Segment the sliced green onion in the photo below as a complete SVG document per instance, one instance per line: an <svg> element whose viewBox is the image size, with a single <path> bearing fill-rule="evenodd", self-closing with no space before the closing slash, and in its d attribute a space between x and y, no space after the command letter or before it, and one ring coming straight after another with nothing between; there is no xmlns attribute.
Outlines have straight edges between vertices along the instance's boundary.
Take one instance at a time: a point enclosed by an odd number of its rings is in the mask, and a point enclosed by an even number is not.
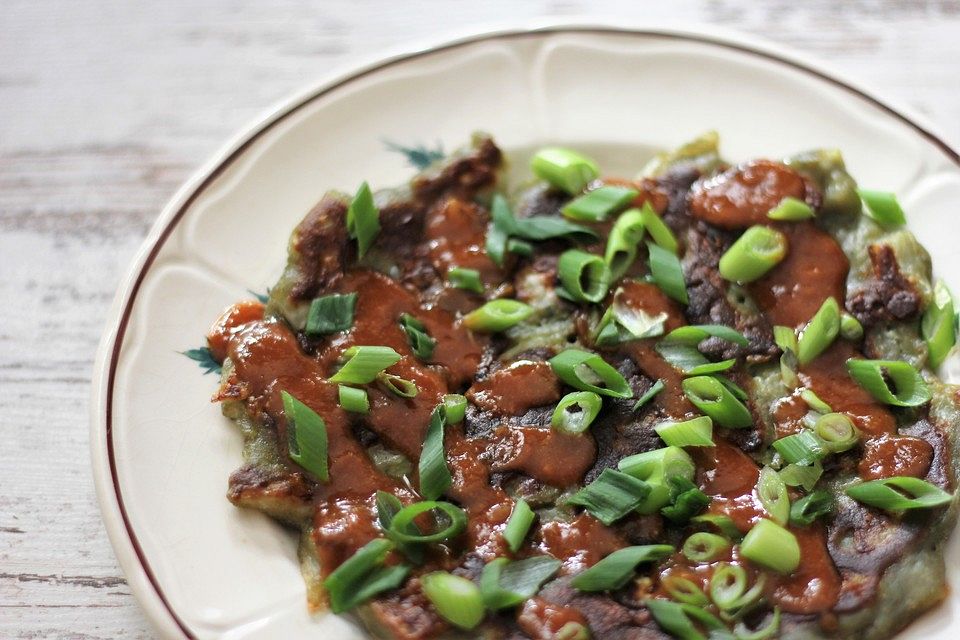
<svg viewBox="0 0 960 640"><path fill-rule="evenodd" d="M763 628L751 632L742 621L738 622L734 628L735 636L737 640L764 640L775 637L779 631L781 620L781 612L779 607L775 607L770 622Z"/></svg>
<svg viewBox="0 0 960 640"><path fill-rule="evenodd" d="M781 378L785 386L791 389L797 387L800 383L799 377L797 373L799 366L799 362L794 351L789 350L785 350L782 354L779 360L779 365Z"/></svg>
<svg viewBox="0 0 960 640"><path fill-rule="evenodd" d="M649 251L649 266L653 282L669 297L683 304L689 304L689 299L680 262L676 255L654 243L648 242L647 246Z"/></svg>
<svg viewBox="0 0 960 640"><path fill-rule="evenodd" d="M419 465L420 494L429 500L434 500L450 487L452 480L451 474L447 464L444 446L444 432L446 424L446 414L442 404L433 410L421 454Z"/></svg>
<svg viewBox="0 0 960 640"><path fill-rule="evenodd" d="M408 398L416 397L419 392L417 385L413 382L396 375L382 372L377 375L377 381L388 391L398 396Z"/></svg>
<svg viewBox="0 0 960 640"><path fill-rule="evenodd" d="M864 330L862 324L852 315L845 311L841 313L840 322L840 335L845 339L853 341L860 340L864 334Z"/></svg>
<svg viewBox="0 0 960 640"><path fill-rule="evenodd" d="M698 524L708 524L713 526L725 536L732 540L738 540L742 538L742 534L736 526L733 520L729 516L714 514L705 514L691 518L691 522Z"/></svg>
<svg viewBox="0 0 960 640"><path fill-rule="evenodd" d="M619 289L615 292L613 302L603 315L595 331L595 344L602 346L614 346L625 342L662 335L664 330L664 324L667 319L667 314L662 312L652 316L642 309L634 308L622 303L620 295L623 289Z"/></svg>
<svg viewBox="0 0 960 640"><path fill-rule="evenodd" d="M814 210L805 202L793 197L785 197L775 208L770 210L767 215L770 219L780 221L802 221L814 217Z"/></svg>
<svg viewBox="0 0 960 640"><path fill-rule="evenodd" d="M574 621L569 621L562 625L560 629L553 635L553 640L591 640L591 634L588 627L581 623Z"/></svg>
<svg viewBox="0 0 960 640"><path fill-rule="evenodd" d="M648 403L662 391L665 387L663 380L658 379L648 390L643 393L634 405L632 409L633 411L637 411Z"/></svg>
<svg viewBox="0 0 960 640"><path fill-rule="evenodd" d="M840 413L828 413L817 419L814 428L816 435L823 443L827 450L833 453L838 453L846 451L854 447L859 442L859 434L848 416Z"/></svg>
<svg viewBox="0 0 960 640"><path fill-rule="evenodd" d="M887 404L903 407L921 406L930 400L931 394L919 372L906 362L896 361L849 359L846 364L848 371L855 381L878 400Z"/></svg>
<svg viewBox="0 0 960 640"><path fill-rule="evenodd" d="M627 547L613 552L585 571L579 574L572 579L570 584L576 589L586 592L594 592L615 590L624 586L634 574L636 567L642 563L660 561L675 552L673 546L660 544Z"/></svg>
<svg viewBox="0 0 960 640"><path fill-rule="evenodd" d="M713 420L708 416L702 416L681 422L665 422L653 427L658 435L667 445L680 447L691 446L703 446L710 447L715 446L712 437Z"/></svg>
<svg viewBox="0 0 960 640"><path fill-rule="evenodd" d="M534 248L532 244L526 241L515 238L510 238L507 243L507 250L511 253L526 257L532 256L534 252Z"/></svg>
<svg viewBox="0 0 960 640"><path fill-rule="evenodd" d="M374 202L373 196L368 184L364 180L349 205L346 216L346 223L349 236L357 240L358 252L358 257L362 259L378 234L380 229L379 217L380 213Z"/></svg>
<svg viewBox="0 0 960 640"><path fill-rule="evenodd" d="M304 331L309 335L323 335L348 330L353 327L355 310L358 295L354 293L347 294L332 294L316 298L312 301L309 309Z"/></svg>
<svg viewBox="0 0 960 640"><path fill-rule="evenodd" d="M745 390L733 381L724 376L716 375L715 378L719 381L740 401L746 401L750 398Z"/></svg>
<svg viewBox="0 0 960 640"><path fill-rule="evenodd" d="M287 392L282 390L281 394L287 426L288 451L290 459L323 482L329 481L328 458L328 446L326 425L322 418L308 406Z"/></svg>
<svg viewBox="0 0 960 640"><path fill-rule="evenodd" d="M480 587L485 606L492 611L514 607L535 596L542 585L558 571L563 562L547 556L536 556L513 562L505 558L497 558L484 567L481 578Z"/></svg>
<svg viewBox="0 0 960 640"><path fill-rule="evenodd" d="M507 250L510 233L514 231L515 223L514 217L506 200L501 194L495 194L492 199L491 206L491 222L488 228L485 245L485 250L489 258L498 266L502 267Z"/></svg>
<svg viewBox="0 0 960 640"><path fill-rule="evenodd" d="M515 503L514 508L503 532L503 537L509 548L512 553L516 553L520 548L530 529L535 519L535 513L523 499L518 499Z"/></svg>
<svg viewBox="0 0 960 640"><path fill-rule="evenodd" d="M717 362L711 362L698 350L697 345L708 337L717 337L741 345L747 345L747 339L731 328L721 325L694 325L673 330L654 346L658 353L668 362L675 367L685 372L688 376L705 375L725 371L731 368L736 362L735 358Z"/></svg>
<svg viewBox="0 0 960 640"><path fill-rule="evenodd" d="M721 563L715 568L709 584L710 599L722 612L739 608L742 598L747 589L747 577L746 572L741 566L728 563Z"/></svg>
<svg viewBox="0 0 960 640"><path fill-rule="evenodd" d="M723 325L690 325L676 328L666 335L664 339L693 346L697 345L704 340L710 337L716 337L741 346L748 346L749 342L745 336L730 327Z"/></svg>
<svg viewBox="0 0 960 640"><path fill-rule="evenodd" d="M831 345L839 333L840 327L840 311L839 306L835 298L829 297L823 303L817 312L801 332L798 339L797 357L801 366L805 365L811 362Z"/></svg>
<svg viewBox="0 0 960 640"><path fill-rule="evenodd" d="M403 508L393 516L387 531L387 536L396 542L408 544L423 544L440 542L454 538L465 530L467 522L467 517L464 511L458 507L448 502L428 500L411 504ZM411 526L419 516L429 512L437 512L438 520L446 520L446 525L431 533L423 533Z"/></svg>
<svg viewBox="0 0 960 640"><path fill-rule="evenodd" d="M343 385L338 385L339 405L346 411L357 413L365 414L369 412L369 402L367 392L363 389L354 388Z"/></svg>
<svg viewBox="0 0 960 640"><path fill-rule="evenodd" d="M602 395L621 398L632 398L632 390L623 376L600 356L596 354L575 349L567 349L552 358L549 362L557 376L568 385L582 391L590 391Z"/></svg>
<svg viewBox="0 0 960 640"><path fill-rule="evenodd" d="M832 493L827 491L820 490L811 493L796 501L790 508L790 517L789 521L791 525L800 526L806 526L810 524L818 518L833 513L835 499Z"/></svg>
<svg viewBox="0 0 960 640"><path fill-rule="evenodd" d="M634 261L637 253L637 248L644 234L644 226L640 209L629 209L619 216L609 234L605 251L604 259L613 280L617 280L627 271Z"/></svg>
<svg viewBox="0 0 960 640"><path fill-rule="evenodd" d="M512 234L530 240L539 241L557 238L567 238L577 240L593 240L597 238L597 234L587 227L573 223L565 219L554 216L531 216L526 218L514 219ZM517 246L508 242L508 248Z"/></svg>
<svg viewBox="0 0 960 640"><path fill-rule="evenodd" d="M537 177L570 194L580 193L588 184L599 176L599 168L595 161L575 151L569 149L556 147L547 147L538 151L531 160L531 169Z"/></svg>
<svg viewBox="0 0 960 640"><path fill-rule="evenodd" d="M671 482L673 478L683 478L691 481L695 474L695 466L691 457L680 447L666 447L636 454L620 460L618 470L647 482L651 488L650 492L636 509L641 514L655 513L672 501L673 493Z"/></svg>
<svg viewBox="0 0 960 640"><path fill-rule="evenodd" d="M782 261L787 252L788 245L787 240L783 233L769 227L757 225L746 230L720 258L719 269L721 276L730 281L745 283L752 282L760 278Z"/></svg>
<svg viewBox="0 0 960 640"><path fill-rule="evenodd" d="M831 407L818 396L812 389L807 388L801 391L800 396L808 406L814 411L825 414L833 411Z"/></svg>
<svg viewBox="0 0 960 640"><path fill-rule="evenodd" d="M606 525L610 525L636 509L651 491L649 484L635 477L608 468L603 470L597 479L584 487L567 500L567 504L582 506L594 517Z"/></svg>
<svg viewBox="0 0 960 640"><path fill-rule="evenodd" d="M775 343L784 351L791 351L795 353L798 349L798 342L796 333L793 328L782 326L773 326L773 332Z"/></svg>
<svg viewBox="0 0 960 640"><path fill-rule="evenodd" d="M746 535L740 546L741 554L750 561L783 574L790 574L798 567L801 559L799 545L794 534L769 519L761 519Z"/></svg>
<svg viewBox="0 0 960 640"><path fill-rule="evenodd" d="M638 196L639 192L634 189L616 186L604 185L590 191L574 199L561 209L563 215L574 220L595 222L605 220L607 216L622 209Z"/></svg>
<svg viewBox="0 0 960 640"><path fill-rule="evenodd" d="M893 193L873 190L856 189L866 208L865 213L884 228L892 228L902 226L906 224L905 214Z"/></svg>
<svg viewBox="0 0 960 640"><path fill-rule="evenodd" d="M922 508L931 508L945 505L952 501L953 496L935 485L920 479L911 477L898 476L884 479L858 483L846 488L845 493L861 503L891 511L901 511Z"/></svg>
<svg viewBox="0 0 960 640"><path fill-rule="evenodd" d="M921 324L921 331L928 348L928 361L931 368L939 367L952 349L956 342L956 317L954 301L951 293L942 280L938 280L934 287L932 300L924 313Z"/></svg>
<svg viewBox="0 0 960 640"><path fill-rule="evenodd" d="M353 346L343 351L343 356L347 360L335 374L329 378L329 382L352 384L366 384L374 381L380 372L400 361L401 357L394 349L384 346Z"/></svg>
<svg viewBox="0 0 960 640"><path fill-rule="evenodd" d="M389 528L394 516L403 508L402 502L393 494L383 491L378 490L375 495L375 499L378 516L378 520L382 529L385 531Z"/></svg>
<svg viewBox="0 0 960 640"><path fill-rule="evenodd" d="M447 277L450 283L456 288L482 294L484 290L479 271L474 269L459 267L453 267L447 271Z"/></svg>
<svg viewBox="0 0 960 640"><path fill-rule="evenodd" d="M729 551L731 546L727 539L719 535L706 532L696 532L687 538L682 548L683 555L690 561L700 563L713 562Z"/></svg>
<svg viewBox="0 0 960 640"><path fill-rule="evenodd" d="M343 563L324 580L323 585L329 594L331 612L340 613L350 610L381 592L396 588L403 582L409 571L409 567L399 565L387 567L382 564L387 555L393 548L393 544L387 539L373 539Z"/></svg>
<svg viewBox="0 0 960 640"><path fill-rule="evenodd" d="M415 356L422 360L429 360L432 356L437 342L428 334L425 325L419 320L410 314L404 313L400 315L400 324L406 335L408 343Z"/></svg>
<svg viewBox="0 0 960 640"><path fill-rule="evenodd" d="M678 525L685 525L695 516L701 512L709 505L711 499L696 486L691 480L681 476L677 476L669 479L673 498L673 503L661 509L661 514L672 522Z"/></svg>
<svg viewBox="0 0 960 640"><path fill-rule="evenodd" d="M699 631L694 622L701 625L710 632L719 632L727 630L722 622L702 607L695 605L678 603L666 600L649 599L645 603L652 616L662 629L679 640L705 640L705 635Z"/></svg>
<svg viewBox="0 0 960 640"><path fill-rule="evenodd" d="M679 246L678 242L672 231L653 209L649 202L645 202L641 210L641 216L645 230L657 245L674 254L678 254Z"/></svg>
<svg viewBox="0 0 960 640"><path fill-rule="evenodd" d="M462 321L469 329L480 332L490 333L501 332L523 321L533 313L533 308L526 304L516 300L508 299L491 300L465 316Z"/></svg>
<svg viewBox="0 0 960 640"><path fill-rule="evenodd" d="M600 302L607 293L610 283L610 274L602 258L578 249L572 249L561 254L558 264L558 275L565 290L574 301Z"/></svg>
<svg viewBox="0 0 960 640"><path fill-rule="evenodd" d="M448 424L457 424L463 421L465 417L467 406L467 400L462 394L447 394L442 397L442 402Z"/></svg>
<svg viewBox="0 0 960 640"><path fill-rule="evenodd" d="M804 465L796 464L789 464L779 470L779 474L784 483L792 487L802 486L806 491L812 491L819 479L823 473L823 466L818 462Z"/></svg>
<svg viewBox="0 0 960 640"><path fill-rule="evenodd" d="M781 525L786 525L790 515L790 501L786 485L776 470L768 466L761 468L756 489L757 494L763 507L773 521Z"/></svg>
<svg viewBox="0 0 960 640"><path fill-rule="evenodd" d="M821 460L826 456L827 452L822 442L812 433L808 431L801 432L776 440L771 444L788 463L806 465L812 464Z"/></svg>
<svg viewBox="0 0 960 640"><path fill-rule="evenodd" d="M485 616L485 609L480 589L470 580L463 577L440 571L426 574L420 578L422 590L442 618L459 628L469 630L477 626Z"/></svg>
<svg viewBox="0 0 960 640"><path fill-rule="evenodd" d="M661 583L664 589L670 596L674 600L681 603L701 606L709 605L709 600L699 585L692 581L684 577L671 575L663 579Z"/></svg>
<svg viewBox="0 0 960 640"><path fill-rule="evenodd" d="M570 393L562 398L555 409L551 419L551 425L559 432L570 434L580 434L587 430L599 413L602 406L602 398L594 392L584 391Z"/></svg>
<svg viewBox="0 0 960 640"><path fill-rule="evenodd" d="M682 387L684 392L691 403L721 426L729 428L744 428L753 426L752 415L745 405L738 400L718 379L710 376L696 376L683 380Z"/></svg>

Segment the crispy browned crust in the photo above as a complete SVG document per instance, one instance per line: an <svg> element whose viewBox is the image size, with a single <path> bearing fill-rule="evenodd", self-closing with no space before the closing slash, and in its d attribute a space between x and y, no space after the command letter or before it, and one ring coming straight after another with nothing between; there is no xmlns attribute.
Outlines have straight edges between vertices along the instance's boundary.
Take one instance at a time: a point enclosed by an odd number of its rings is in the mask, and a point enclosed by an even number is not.
<svg viewBox="0 0 960 640"><path fill-rule="evenodd" d="M884 244L872 244L867 247L873 268L873 276L848 298L846 307L861 323L868 327L894 320L905 320L915 317L920 311L922 298L913 283L902 275L894 250L891 246Z"/></svg>

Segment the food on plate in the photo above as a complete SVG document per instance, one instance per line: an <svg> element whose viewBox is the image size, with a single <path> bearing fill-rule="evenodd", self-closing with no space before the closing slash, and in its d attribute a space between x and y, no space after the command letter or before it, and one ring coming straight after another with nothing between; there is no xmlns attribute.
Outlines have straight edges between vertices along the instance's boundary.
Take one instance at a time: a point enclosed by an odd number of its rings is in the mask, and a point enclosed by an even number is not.
<svg viewBox="0 0 960 640"><path fill-rule="evenodd" d="M373 636L408 640L452 635L533 639L888 638L945 596L943 545L956 517L958 395L934 375L955 344L955 302L943 283L932 281L929 256L904 226L904 213L893 194L858 188L837 151L814 151L783 159L726 163L712 133L651 161L635 178L607 178L594 160L570 148L546 147L533 154L529 184L506 185L503 154L491 138L477 134L467 148L434 161L400 189L326 193L290 236L288 265L265 301L242 301L229 308L209 331L207 352L223 369L215 399L245 437L244 464L230 477L228 497L235 505L259 510L300 531L299 558L311 608L356 613Z"/></svg>

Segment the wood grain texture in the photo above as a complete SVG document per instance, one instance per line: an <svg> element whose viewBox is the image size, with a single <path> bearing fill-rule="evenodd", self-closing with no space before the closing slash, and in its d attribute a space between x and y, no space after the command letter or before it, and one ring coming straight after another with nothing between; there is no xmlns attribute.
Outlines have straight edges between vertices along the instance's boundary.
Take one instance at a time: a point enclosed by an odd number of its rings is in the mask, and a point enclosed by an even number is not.
<svg viewBox="0 0 960 640"><path fill-rule="evenodd" d="M153 220L180 183L232 134L278 100L356 57L456 28L516 18L595 14L623 16L625 25L648 19L709 23L745 30L818 56L882 92L927 114L955 146L960 140L960 97L957 64L960 54L960 1L702 0L595 2L572 0L462 2L304 1L170 0L162 2L6 0L0 22L0 201L0 299L8 301L0 325L0 409L4 439L0 452L0 638L145 638L153 636L121 576L98 515L88 463L87 410L93 356L115 288Z"/></svg>

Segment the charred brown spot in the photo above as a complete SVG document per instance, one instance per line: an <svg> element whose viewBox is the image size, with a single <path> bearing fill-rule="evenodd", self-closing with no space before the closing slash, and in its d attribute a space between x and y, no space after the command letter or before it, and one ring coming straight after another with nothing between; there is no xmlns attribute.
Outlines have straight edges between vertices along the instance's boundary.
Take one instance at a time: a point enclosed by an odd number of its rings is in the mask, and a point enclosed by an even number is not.
<svg viewBox="0 0 960 640"><path fill-rule="evenodd" d="M892 320L905 320L916 316L921 307L921 297L913 283L902 275L893 247L883 244L869 245L868 250L873 269L873 277L851 296L847 303L847 310L866 326L873 326L879 323Z"/></svg>

